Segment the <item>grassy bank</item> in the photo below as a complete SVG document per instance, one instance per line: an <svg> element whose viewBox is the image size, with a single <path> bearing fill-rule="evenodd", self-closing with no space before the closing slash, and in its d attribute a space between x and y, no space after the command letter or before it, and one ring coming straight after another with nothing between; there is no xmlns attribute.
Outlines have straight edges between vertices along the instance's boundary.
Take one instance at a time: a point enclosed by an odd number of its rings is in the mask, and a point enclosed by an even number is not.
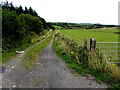
<svg viewBox="0 0 120 90"><path fill-rule="evenodd" d="M24 45L22 45L17 48L15 48L10 51L6 51L3 53L2 54L2 59L0 59L0 62L5 63L11 58L15 56L16 54L17 49L19 51L20 50L24 50L32 45L33 45L38 42L39 42L46 37L46 36L49 31L46 30L42 32L40 33L42 34L38 35L34 34L32 37L32 39L31 43L24 43ZM21 46L22 46L22 47L21 48Z"/></svg>
<svg viewBox="0 0 120 90"><path fill-rule="evenodd" d="M52 30L51 32L45 40L44 40L33 48L27 51L24 57L23 58L22 63L23 61L23 66L26 68L31 69L36 62L37 64L37 58L38 56L45 47L48 46L48 45L50 42L54 33Z"/></svg>
<svg viewBox="0 0 120 90"><path fill-rule="evenodd" d="M78 55L79 58L76 58L77 54L75 50L76 50L75 48L76 48L75 44L74 45L73 44L71 45L71 48L69 48L70 44L69 45L66 45L66 43L64 42L65 38L61 38L60 40L59 37L56 36L53 44L53 48L59 57L63 59L67 63L69 68L73 69L74 71L77 72L78 74L80 74L80 75L87 75L87 74L90 74L93 75L95 77L97 82L101 83L102 82L108 83L108 86L111 87L112 89L120 89L120 82L119 81L120 78L119 77L118 71L111 71L111 70L116 70L116 67L112 67L112 69L108 67L103 66L106 65L106 63L103 63L104 61L100 60L101 57L99 56L99 58L96 56L97 54L95 55L96 54L91 52L91 53L87 53L88 57L87 57L88 59L85 59L85 56L86 54L84 53L84 50L80 49L80 53ZM87 63L84 63L84 61L82 61L82 60L87 60ZM71 42L72 43L72 41L69 42L69 43ZM90 56L92 56L91 59ZM107 70L104 69L106 68ZM71 48L73 48L72 50ZM82 60L80 60L82 58ZM95 56L93 57L93 56ZM67 39L66 39L67 40ZM99 54L99 53L98 53ZM80 57L79 56L80 56ZM111 73L112 72L112 73Z"/></svg>

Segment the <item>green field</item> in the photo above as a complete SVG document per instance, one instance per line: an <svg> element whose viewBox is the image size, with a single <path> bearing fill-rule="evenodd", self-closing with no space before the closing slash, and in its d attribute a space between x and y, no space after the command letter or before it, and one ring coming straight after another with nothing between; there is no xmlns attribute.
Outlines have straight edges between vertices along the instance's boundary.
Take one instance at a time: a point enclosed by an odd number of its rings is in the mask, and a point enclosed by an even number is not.
<svg viewBox="0 0 120 90"><path fill-rule="evenodd" d="M63 27L55 25L54 25L52 26L56 29L61 29Z"/></svg>
<svg viewBox="0 0 120 90"><path fill-rule="evenodd" d="M94 38L95 38L97 42L118 42L118 34L113 33L115 32L119 32L118 31L117 29L111 30L107 30L93 29L79 29L77 30L60 30L60 33L66 35L70 38L76 41L77 43L82 44L84 40L84 38L89 38L87 39Z"/></svg>
<svg viewBox="0 0 120 90"><path fill-rule="evenodd" d="M77 30L73 29L71 30L60 30L60 32L61 34L66 36L73 40L81 46L84 44L84 38L87 38L88 40L88 49L89 47L90 38L95 38L97 42L118 42L118 34L115 34L115 32L118 32L118 29L79 29ZM113 61L114 58L115 62L117 60L119 62L117 59L118 59L118 53L116 52L112 52L112 44L97 44L97 48L98 46L101 47L102 47L102 51L106 51L105 52L104 54L108 54L109 56L107 56L108 58L111 54L112 56L110 57ZM118 45L119 44L114 44L114 51L118 51L118 47L120 44Z"/></svg>

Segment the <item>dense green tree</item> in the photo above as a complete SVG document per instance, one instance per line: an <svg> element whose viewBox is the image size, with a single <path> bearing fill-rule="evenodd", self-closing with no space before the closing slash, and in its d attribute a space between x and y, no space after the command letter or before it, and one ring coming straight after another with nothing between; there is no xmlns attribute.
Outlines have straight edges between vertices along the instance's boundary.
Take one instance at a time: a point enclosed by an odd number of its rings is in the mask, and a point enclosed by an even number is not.
<svg viewBox="0 0 120 90"><path fill-rule="evenodd" d="M22 14L17 17L17 21L19 26L19 29L25 33L28 32L26 33L30 32L34 32L38 34L42 31L43 31L43 26L40 18L39 17L35 17L29 14Z"/></svg>
<svg viewBox="0 0 120 90"><path fill-rule="evenodd" d="M9 4L7 0L6 2L2 2L2 8L4 9L8 9L9 8Z"/></svg>
<svg viewBox="0 0 120 90"><path fill-rule="evenodd" d="M43 32L43 25L41 19L38 17L32 17L32 23L35 23L33 24L31 29L36 33L39 34L42 30Z"/></svg>
<svg viewBox="0 0 120 90"><path fill-rule="evenodd" d="M28 14L28 10L26 6L25 7L24 14Z"/></svg>
<svg viewBox="0 0 120 90"><path fill-rule="evenodd" d="M37 12L34 10L33 12L33 16L38 16Z"/></svg>
<svg viewBox="0 0 120 90"><path fill-rule="evenodd" d="M14 11L15 9L14 5L13 5L11 1L10 6L10 10Z"/></svg>
<svg viewBox="0 0 120 90"><path fill-rule="evenodd" d="M29 7L28 12L29 15L30 13L33 17L33 11L32 7Z"/></svg>
<svg viewBox="0 0 120 90"><path fill-rule="evenodd" d="M24 31L24 34L26 29L26 32L29 32L32 22L31 21L32 16L29 14L22 14L18 16L17 19L18 25L20 30Z"/></svg>
<svg viewBox="0 0 120 90"><path fill-rule="evenodd" d="M2 50L4 51L8 50L8 51L16 48L21 47L30 43L31 43L32 34L30 33L39 34L45 29L52 28L51 24L48 25L44 19L39 16L38 15L34 9L33 11L32 7L29 8L29 10L26 6L24 11L22 7L23 6L15 7L12 3L8 3L7 1L1 4L2 6L2 37L3 41L2 39L3 48Z"/></svg>
<svg viewBox="0 0 120 90"><path fill-rule="evenodd" d="M14 11L10 11L6 9L4 9L2 13L2 37L4 41L3 43L5 47L6 45L7 48L11 48L15 45L12 45L16 42L14 41L17 41L18 37L17 36L17 32L16 31L18 27L16 26L18 26L16 20L16 13Z"/></svg>
<svg viewBox="0 0 120 90"><path fill-rule="evenodd" d="M23 13L23 9L21 5L17 8L16 6L16 13L19 15Z"/></svg>
<svg viewBox="0 0 120 90"><path fill-rule="evenodd" d="M39 17L42 23L44 29L47 29L47 24L45 20L43 18Z"/></svg>

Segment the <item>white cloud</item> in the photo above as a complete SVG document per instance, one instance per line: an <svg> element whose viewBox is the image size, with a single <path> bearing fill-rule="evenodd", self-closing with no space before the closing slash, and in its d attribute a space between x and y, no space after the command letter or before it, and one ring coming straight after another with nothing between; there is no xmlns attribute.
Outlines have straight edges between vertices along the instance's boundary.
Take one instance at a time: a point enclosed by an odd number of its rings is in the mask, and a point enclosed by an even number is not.
<svg viewBox="0 0 120 90"><path fill-rule="evenodd" d="M63 21L69 22L86 23L94 23L111 24L118 24L118 1L120 0L9 0L7 1L12 1L13 3L14 4L18 6L18 5L27 6L29 7L30 6L37 11L37 12L41 17L45 18L46 21L62 22Z"/></svg>

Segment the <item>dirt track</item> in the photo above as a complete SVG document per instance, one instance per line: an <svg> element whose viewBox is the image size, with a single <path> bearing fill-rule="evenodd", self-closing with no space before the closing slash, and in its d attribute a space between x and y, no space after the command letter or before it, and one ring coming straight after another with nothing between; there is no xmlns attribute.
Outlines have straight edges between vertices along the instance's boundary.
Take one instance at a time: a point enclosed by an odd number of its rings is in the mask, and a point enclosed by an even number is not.
<svg viewBox="0 0 120 90"><path fill-rule="evenodd" d="M6 70L3 74L3 82L2 80L3 87L7 87L24 88L104 88L108 87L104 84L99 84L95 82L94 78L90 76L91 77L85 77L72 74L68 68L67 69L66 63L65 63L59 58L56 55L52 49L52 45L54 38L53 36L53 40L52 38L51 42L48 47L47 46L39 56L38 59L38 63L34 66L32 70L28 70L22 67L21 61L21 57L24 55L19 55L14 59L12 60L4 66L6 69Z"/></svg>

